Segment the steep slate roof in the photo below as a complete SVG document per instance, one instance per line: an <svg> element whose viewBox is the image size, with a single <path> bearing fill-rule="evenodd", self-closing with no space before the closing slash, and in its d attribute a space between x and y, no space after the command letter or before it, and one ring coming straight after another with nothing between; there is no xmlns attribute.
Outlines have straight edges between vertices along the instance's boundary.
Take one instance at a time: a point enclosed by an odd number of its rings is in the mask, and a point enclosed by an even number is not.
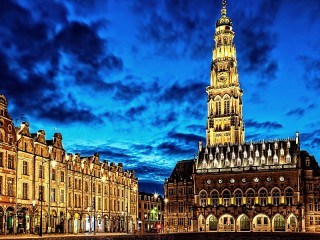
<svg viewBox="0 0 320 240"><path fill-rule="evenodd" d="M193 172L194 161L193 159L191 160L185 160L179 161L177 162L175 167L171 174L170 178L168 179L169 183L171 180L171 182L175 180L182 180L186 179L190 180Z"/></svg>

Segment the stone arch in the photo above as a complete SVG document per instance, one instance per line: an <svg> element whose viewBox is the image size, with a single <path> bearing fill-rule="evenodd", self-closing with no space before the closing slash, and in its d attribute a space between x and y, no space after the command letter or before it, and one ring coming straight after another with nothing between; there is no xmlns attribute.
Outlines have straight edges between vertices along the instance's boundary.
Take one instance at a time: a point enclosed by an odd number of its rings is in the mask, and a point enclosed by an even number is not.
<svg viewBox="0 0 320 240"><path fill-rule="evenodd" d="M207 205L207 199L208 195L206 190L202 189L199 193L199 205L203 207Z"/></svg>
<svg viewBox="0 0 320 240"><path fill-rule="evenodd" d="M255 196L256 194L254 189L252 188L248 188L246 191L245 195L246 197L246 204L249 205L253 205L255 204L254 199L255 201Z"/></svg>
<svg viewBox="0 0 320 240"><path fill-rule="evenodd" d="M297 232L298 230L298 226L297 217L292 213L290 214L289 214L286 220L286 231L293 232Z"/></svg>
<svg viewBox="0 0 320 240"><path fill-rule="evenodd" d="M272 223L273 229L271 230L276 231L285 231L285 220L283 216L284 215L278 214L277 214L273 217L272 221L273 225Z"/></svg>
<svg viewBox="0 0 320 240"><path fill-rule="evenodd" d="M230 214L224 214L219 218L218 225L218 231L221 232L231 232L235 231L235 218Z"/></svg>
<svg viewBox="0 0 320 240"><path fill-rule="evenodd" d="M215 215L211 214L207 217L206 221L207 231L217 231L218 229L218 220Z"/></svg>
<svg viewBox="0 0 320 240"><path fill-rule="evenodd" d="M243 204L243 197L244 195L242 189L238 188L236 189L235 189L233 193L234 199L234 205L235 205L239 206Z"/></svg>
<svg viewBox="0 0 320 240"><path fill-rule="evenodd" d="M267 215L263 214L260 213L255 216L252 221L252 230L255 232L270 232L271 230L271 223L270 219Z"/></svg>
<svg viewBox="0 0 320 240"><path fill-rule="evenodd" d="M271 195L271 201L273 205L278 205L280 204L281 194L281 190L277 187L275 187L270 191Z"/></svg>
<svg viewBox="0 0 320 240"><path fill-rule="evenodd" d="M229 206L231 203L231 194L230 190L226 189L223 190L221 196L222 194L222 204L225 206Z"/></svg>
<svg viewBox="0 0 320 240"><path fill-rule="evenodd" d="M218 206L219 204L219 194L218 190L214 189L213 189L210 194L211 204L213 206Z"/></svg>
<svg viewBox="0 0 320 240"><path fill-rule="evenodd" d="M260 205L264 206L268 204L268 198L269 194L267 189L264 187L263 187L259 189L258 192L258 200Z"/></svg>
<svg viewBox="0 0 320 240"><path fill-rule="evenodd" d="M237 223L238 229L236 230L241 231L250 231L250 221L249 217L245 214L241 214L237 219Z"/></svg>

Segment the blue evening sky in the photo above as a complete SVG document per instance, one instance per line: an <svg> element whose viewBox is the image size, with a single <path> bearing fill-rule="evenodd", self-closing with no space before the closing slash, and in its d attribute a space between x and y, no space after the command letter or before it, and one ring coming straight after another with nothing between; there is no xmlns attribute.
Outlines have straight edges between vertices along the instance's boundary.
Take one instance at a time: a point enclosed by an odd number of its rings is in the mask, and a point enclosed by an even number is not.
<svg viewBox="0 0 320 240"><path fill-rule="evenodd" d="M67 152L76 153L86 156L99 152L102 160L106 159L110 162L123 163L125 169L134 169L139 178L140 190L162 192L164 178L169 177L177 160L192 159L197 152L198 140L204 140L206 120L206 97L205 87L209 85L209 79L215 23L220 16L221 0L32 0L0 1L0 93L7 97L12 118L19 126L21 119L29 121L32 133L44 128L50 140L55 131L62 133L64 147ZM244 116L247 141L294 137L296 131L300 131L301 147L320 160L320 0L228 0L227 15L232 19L235 35L240 84L244 91Z"/></svg>

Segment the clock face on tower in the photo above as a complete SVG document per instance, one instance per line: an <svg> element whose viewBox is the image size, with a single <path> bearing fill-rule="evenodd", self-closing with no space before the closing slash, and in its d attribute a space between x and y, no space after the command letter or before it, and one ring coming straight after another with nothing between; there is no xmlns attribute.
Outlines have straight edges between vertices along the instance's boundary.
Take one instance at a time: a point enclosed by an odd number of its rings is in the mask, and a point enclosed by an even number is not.
<svg viewBox="0 0 320 240"><path fill-rule="evenodd" d="M220 82L225 82L226 81L228 77L228 73L226 72L219 72L217 75L217 80Z"/></svg>

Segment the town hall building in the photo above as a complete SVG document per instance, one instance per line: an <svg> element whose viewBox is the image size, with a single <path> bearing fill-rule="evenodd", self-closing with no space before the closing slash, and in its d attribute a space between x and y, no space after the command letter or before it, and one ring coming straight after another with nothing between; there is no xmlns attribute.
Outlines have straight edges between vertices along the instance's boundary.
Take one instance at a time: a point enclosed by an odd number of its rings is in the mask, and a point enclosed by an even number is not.
<svg viewBox="0 0 320 240"><path fill-rule="evenodd" d="M221 18L216 22L214 38L215 44L213 50L210 77L210 85L205 89L208 95L207 106L206 143L199 142L197 156L191 160L178 161L170 177L164 182L165 204L164 231L169 232L249 231L262 232L284 231L289 232L320 232L320 173L317 161L305 151L300 149L300 138L298 132L287 138L274 140L262 140L254 142L246 142L242 110L242 100L243 92L239 84L234 33L231 19L227 16L226 1L222 0Z"/></svg>

